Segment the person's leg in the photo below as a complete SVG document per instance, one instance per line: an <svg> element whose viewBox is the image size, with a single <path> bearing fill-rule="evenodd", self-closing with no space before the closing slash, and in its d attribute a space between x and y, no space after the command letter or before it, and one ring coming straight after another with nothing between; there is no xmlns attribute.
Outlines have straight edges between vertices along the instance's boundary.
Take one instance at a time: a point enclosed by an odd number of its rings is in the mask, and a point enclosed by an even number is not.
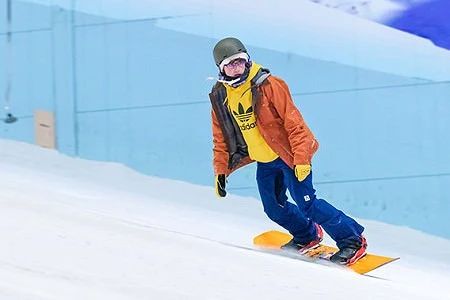
<svg viewBox="0 0 450 300"><path fill-rule="evenodd" d="M352 218L348 216L341 211L337 209L325 200L316 198L315 191L312 182L312 171L304 181L299 182L295 175L294 171L284 163L283 172L287 187L293 199L297 204L299 208L308 218L322 226L322 227L336 243L339 249L351 244L361 241L361 235L365 228L359 224Z"/></svg>
<svg viewBox="0 0 450 300"><path fill-rule="evenodd" d="M270 163L257 163L257 169L256 176L258 188L265 212L270 219L284 228L292 234L296 242L301 243L308 243L315 238L316 230L312 223L299 209L296 205L288 201L287 201L285 180L284 179L284 175L279 165L283 164L280 158Z"/></svg>

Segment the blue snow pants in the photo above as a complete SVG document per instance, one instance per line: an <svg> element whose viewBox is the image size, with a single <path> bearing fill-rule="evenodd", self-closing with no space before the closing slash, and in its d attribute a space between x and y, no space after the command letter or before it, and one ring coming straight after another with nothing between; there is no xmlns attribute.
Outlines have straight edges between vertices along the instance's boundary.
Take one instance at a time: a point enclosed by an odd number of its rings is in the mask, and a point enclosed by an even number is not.
<svg viewBox="0 0 450 300"><path fill-rule="evenodd" d="M336 243L339 249L360 240L361 233L364 231L364 227L359 224L353 219L342 212L323 199L317 199L315 193L312 182L312 171L304 181L300 182L295 175L294 170L289 167L282 159L279 158L271 162L267 163L258 162L256 176L258 188L265 212L270 219L284 228L292 234L296 242L303 244L307 244L317 236L316 230L314 222L319 224ZM296 204L289 202L286 193L287 189Z"/></svg>

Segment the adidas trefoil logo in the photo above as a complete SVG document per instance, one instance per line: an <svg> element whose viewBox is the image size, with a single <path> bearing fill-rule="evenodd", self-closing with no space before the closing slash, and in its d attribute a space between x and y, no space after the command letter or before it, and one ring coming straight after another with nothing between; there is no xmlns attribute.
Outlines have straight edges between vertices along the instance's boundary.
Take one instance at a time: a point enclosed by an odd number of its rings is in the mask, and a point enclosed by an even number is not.
<svg viewBox="0 0 450 300"><path fill-rule="evenodd" d="M233 113L240 122L245 123L243 122L248 122L251 117L253 110L252 106L251 106L246 110L244 110L243 104L239 103L238 108L238 112L233 111Z"/></svg>

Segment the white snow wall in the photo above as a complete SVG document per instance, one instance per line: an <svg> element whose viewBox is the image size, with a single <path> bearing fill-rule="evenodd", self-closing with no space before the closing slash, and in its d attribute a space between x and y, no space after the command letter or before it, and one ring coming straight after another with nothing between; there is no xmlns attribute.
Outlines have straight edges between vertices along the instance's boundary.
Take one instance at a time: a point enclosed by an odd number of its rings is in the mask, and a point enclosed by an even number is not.
<svg viewBox="0 0 450 300"><path fill-rule="evenodd" d="M313 162L314 178L318 194L354 216L404 225L450 239L449 213L450 159L450 86L447 61L435 61L436 55L417 55L400 64L414 49L396 49L396 37L384 47L391 50L389 60L375 55L381 51L367 51L368 43L374 46L380 42L367 40L373 33L354 35L351 45L346 41L330 41L330 35L337 37L340 29L330 25L317 26L318 31L303 29L304 35L297 35L296 24L287 22L285 30L273 31L281 19L291 20L297 10L290 9L291 16L282 16L272 24L254 26L259 14L268 12L234 8L224 12L223 8L213 5L204 7L198 15L174 6L148 18L140 17L115 18L90 14L77 10L77 1L61 1L57 4L13 1L13 89L10 109L21 119L13 125L0 124L0 137L34 143L33 109L54 111L57 119L57 145L60 152L81 158L122 163L146 174L206 185L212 185L210 109L208 95L212 82L205 79L217 73L212 58L212 48L220 37L234 35L246 42L252 58L286 80L297 104L321 146ZM229 192L258 197L252 165L233 175L229 182ZM0 69L5 65L6 37L5 0L0 0ZM235 12L249 15L232 25L226 23L226 15ZM0 77L2 101L6 75L2 70ZM445 66L440 70L426 69L433 64Z"/></svg>

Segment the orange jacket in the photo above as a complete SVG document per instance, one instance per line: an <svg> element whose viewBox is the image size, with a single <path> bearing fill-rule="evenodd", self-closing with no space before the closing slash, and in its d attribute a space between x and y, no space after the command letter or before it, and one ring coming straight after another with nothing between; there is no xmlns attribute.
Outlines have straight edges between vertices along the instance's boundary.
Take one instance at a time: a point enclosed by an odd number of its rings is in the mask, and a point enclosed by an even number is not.
<svg viewBox="0 0 450 300"><path fill-rule="evenodd" d="M319 147L318 143L293 102L288 86L282 79L271 75L267 69L261 69L252 80L252 104L258 128L268 144L279 156L282 160L292 168L296 165L305 164L311 164L312 157ZM214 175L223 174L228 175L235 170L253 161L248 156L247 147L237 124L231 115L227 104L225 87L219 82L213 87L210 97L212 108L213 156Z"/></svg>

